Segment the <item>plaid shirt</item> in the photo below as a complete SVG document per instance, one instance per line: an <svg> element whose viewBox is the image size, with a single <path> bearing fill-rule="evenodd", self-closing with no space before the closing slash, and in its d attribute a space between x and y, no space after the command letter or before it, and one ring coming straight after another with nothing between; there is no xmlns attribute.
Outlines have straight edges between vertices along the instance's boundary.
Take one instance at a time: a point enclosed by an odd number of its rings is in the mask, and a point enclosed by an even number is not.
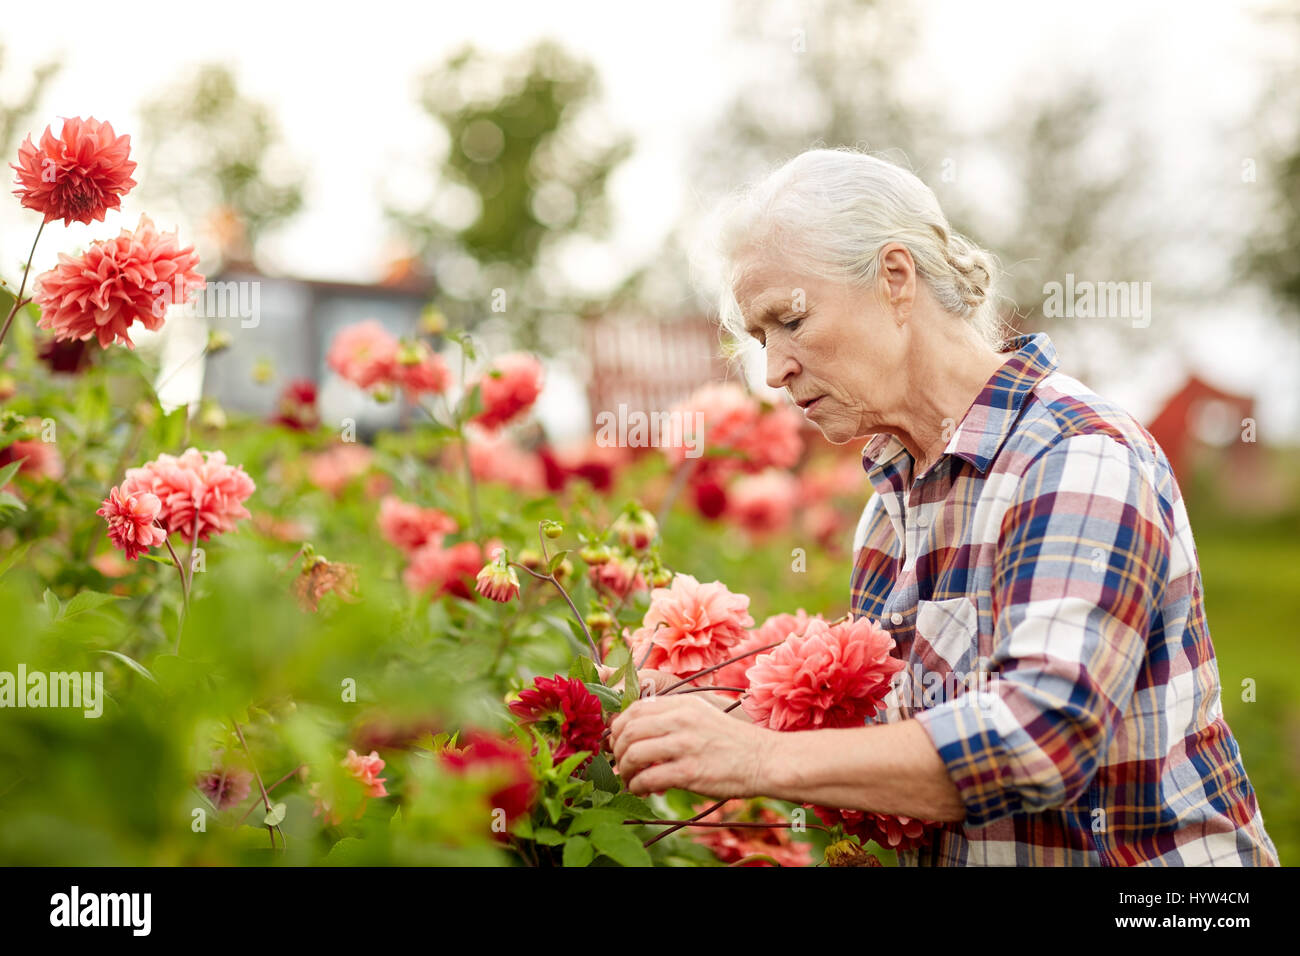
<svg viewBox="0 0 1300 956"><path fill-rule="evenodd" d="M1130 415L1057 370L1057 355L1046 333L1015 338L1004 351L1013 352L966 412L937 463L912 482L912 455L892 435L877 434L862 452L874 490L856 532L851 606L892 632L905 669L898 674L879 722L915 717L929 734L966 807L966 819L935 830L929 846L899 853L900 865L1278 865L1278 858L1220 704L1220 679L1203 607L1198 559L1180 491L1162 449Z"/></svg>

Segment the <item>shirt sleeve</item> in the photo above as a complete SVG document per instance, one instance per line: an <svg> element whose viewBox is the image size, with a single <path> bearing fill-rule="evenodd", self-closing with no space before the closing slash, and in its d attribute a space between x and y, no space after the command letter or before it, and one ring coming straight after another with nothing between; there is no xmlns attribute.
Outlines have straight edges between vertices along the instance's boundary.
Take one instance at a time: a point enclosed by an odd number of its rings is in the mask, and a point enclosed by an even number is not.
<svg viewBox="0 0 1300 956"><path fill-rule="evenodd" d="M1085 434L1064 439L1039 456L1025 472L1001 522L992 575L993 651L983 687L916 714L944 762L966 808L966 825L983 826L1011 814L1039 811L1075 802L1091 783L1121 713L1131 699L1166 584L1170 561L1170 539L1158 494L1136 453L1107 435Z"/></svg>

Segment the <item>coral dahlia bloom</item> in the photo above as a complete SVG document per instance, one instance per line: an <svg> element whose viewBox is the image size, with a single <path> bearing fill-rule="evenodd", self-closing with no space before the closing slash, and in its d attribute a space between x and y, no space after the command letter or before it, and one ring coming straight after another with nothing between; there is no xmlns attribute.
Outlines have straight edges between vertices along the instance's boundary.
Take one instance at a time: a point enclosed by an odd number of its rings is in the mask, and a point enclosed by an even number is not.
<svg viewBox="0 0 1300 956"><path fill-rule="evenodd" d="M470 731L460 738L463 747L445 749L439 755L443 764L454 772L464 774L487 774L493 777L496 786L489 797L490 807L503 810L508 825L529 812L537 794L537 785L533 778L527 753L513 741L482 731ZM505 834L496 834L501 839L506 839Z"/></svg>
<svg viewBox="0 0 1300 956"><path fill-rule="evenodd" d="M683 677L726 660L746 637L754 622L748 611L749 596L733 594L721 582L701 583L689 574L676 574L669 588L657 588L652 591L650 606L643 620L643 626L629 636L635 660L646 660L645 666Z"/></svg>
<svg viewBox="0 0 1300 956"><path fill-rule="evenodd" d="M519 446L506 432L486 432L470 424L466 429L470 469L475 478L481 481L497 481L524 492L541 492L546 488L545 469L541 458Z"/></svg>
<svg viewBox="0 0 1300 956"><path fill-rule="evenodd" d="M384 769L385 763L379 756L376 751L372 751L368 756L360 756L353 750L349 749L347 756L342 763L366 789L366 796L371 797L384 797L388 795L384 785L387 779L376 776Z"/></svg>
<svg viewBox="0 0 1300 956"><path fill-rule="evenodd" d="M213 535L233 530L238 520L251 517L243 503L255 489L254 481L238 466L229 465L222 451L202 452L191 447L178 457L164 454L143 466L127 470L122 487L123 494L146 491L156 495L161 502L160 520L168 534L179 532L186 541L197 535L198 540L206 541Z"/></svg>
<svg viewBox="0 0 1300 956"><path fill-rule="evenodd" d="M320 417L316 406L318 395L315 383L309 380L297 379L287 383L282 391L278 402L276 415L272 418L272 422L295 430L306 431L315 429L320 423Z"/></svg>
<svg viewBox="0 0 1300 956"><path fill-rule="evenodd" d="M421 341L412 344L408 343L401 346L391 370L391 383L404 389L410 399L423 394L445 392L451 383L451 372L444 359L425 342Z"/></svg>
<svg viewBox="0 0 1300 956"><path fill-rule="evenodd" d="M770 856L781 866L803 867L811 865L811 849L810 844L794 840L789 828L765 827L738 827L732 828L711 827L707 828L692 828L692 839L712 850L721 862L731 864L757 854ZM775 811L755 801L733 800L701 818L701 822L731 822L784 823L789 822ZM754 860L741 865L759 867L772 865L766 861Z"/></svg>
<svg viewBox="0 0 1300 956"><path fill-rule="evenodd" d="M512 353L499 357L479 380L483 410L473 419L484 428L494 430L514 419L533 405L542 390L543 380L543 365L533 356L526 353Z"/></svg>
<svg viewBox="0 0 1300 956"><path fill-rule="evenodd" d="M120 208L121 198L137 183L130 177L137 164L129 159L130 135L117 136L110 123L73 117L64 119L58 136L47 126L38 146L32 144L30 134L19 148L15 182L20 188L14 191L23 206L41 212L46 223L63 218L65 226L74 221L88 224L93 220L103 222L107 210Z"/></svg>
<svg viewBox="0 0 1300 956"><path fill-rule="evenodd" d="M421 507L404 501L392 495L387 495L381 500L378 521L381 533L386 540L409 553L429 544L440 544L444 536L458 530L457 521L438 509Z"/></svg>
<svg viewBox="0 0 1300 956"><path fill-rule="evenodd" d="M753 537L761 537L787 530L792 523L798 500L798 480L788 472L775 469L769 469L756 475L747 475L736 480L728 493L728 514Z"/></svg>
<svg viewBox="0 0 1300 956"><path fill-rule="evenodd" d="M22 460L17 473L34 477L57 481L63 478L63 462L57 447L53 442L20 440L0 449L0 468L8 465L15 461Z"/></svg>
<svg viewBox="0 0 1300 956"><path fill-rule="evenodd" d="M483 563L483 555L478 543L465 541L444 549L440 543L428 544L412 553L410 563L403 574L403 579L408 588L414 592L433 591L435 598L443 594L448 594L467 600L472 599L472 583Z"/></svg>
<svg viewBox="0 0 1300 956"><path fill-rule="evenodd" d="M644 576L638 572L638 559L626 556L618 556L597 565L590 566L588 573L589 579L595 588L618 599L624 598L634 591L645 590L647 585Z"/></svg>
<svg viewBox="0 0 1300 956"><path fill-rule="evenodd" d="M340 495L351 481L369 470L374 454L368 446L352 442L342 442L309 457L307 463L307 479L317 487L336 497Z"/></svg>
<svg viewBox="0 0 1300 956"><path fill-rule="evenodd" d="M736 657L749 651L783 641L792 636L801 636L813 620L825 620L819 615L811 617L802 609L798 609L795 614L777 614L767 619L762 626L748 632L747 637L729 651L728 657ZM743 658L725 666L707 677L708 682L721 687L749 687L748 670L757 662L758 655ZM738 696L738 692L731 692L729 696Z"/></svg>
<svg viewBox="0 0 1300 956"><path fill-rule="evenodd" d="M343 378L362 388L369 388L377 384L391 382L397 362L399 342L379 321L371 319L348 326L335 335L327 354L327 364Z"/></svg>
<svg viewBox="0 0 1300 956"><path fill-rule="evenodd" d="M804 443L801 434L803 416L791 405L783 404L761 414L756 423L737 438L737 446L746 456L751 470L758 471L767 468L790 469L797 463L803 452Z"/></svg>
<svg viewBox="0 0 1300 956"><path fill-rule="evenodd" d="M598 752L605 725L600 702L581 681L556 675L552 678L536 677L533 688L522 690L518 699L510 703L509 708L520 720L521 725L532 725L543 734L551 745L554 760L561 761L578 751Z"/></svg>
<svg viewBox="0 0 1300 956"><path fill-rule="evenodd" d="M821 728L862 726L868 717L877 713L896 673L906 665L890 654L895 644L890 634L865 617L830 626L823 621L810 621L802 636L792 637L771 652L759 656L747 673L750 691L742 705L755 723L776 730L801 730Z"/></svg>
<svg viewBox="0 0 1300 956"><path fill-rule="evenodd" d="M106 518L108 525L108 535L113 544L124 552L128 560L137 560L139 555L164 542L168 533L155 523L162 509L162 503L157 496L147 491L127 493L115 486L95 514Z"/></svg>
<svg viewBox="0 0 1300 956"><path fill-rule="evenodd" d="M86 340L94 337L103 349L117 341L134 348L128 332L137 321L153 332L164 324L167 304L184 304L195 290L204 286L204 277L195 270L199 257L192 246L181 247L175 233L159 232L147 215L142 215L135 231L122 230L117 238L93 243L83 255L73 257L60 253L57 267L36 277L32 295L41 312L40 328L53 331L57 340Z"/></svg>

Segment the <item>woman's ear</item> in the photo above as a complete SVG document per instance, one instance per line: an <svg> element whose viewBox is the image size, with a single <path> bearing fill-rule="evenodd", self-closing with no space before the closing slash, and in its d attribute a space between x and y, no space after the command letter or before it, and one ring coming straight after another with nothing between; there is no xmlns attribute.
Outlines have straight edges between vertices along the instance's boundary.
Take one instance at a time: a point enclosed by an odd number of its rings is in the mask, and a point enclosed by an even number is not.
<svg viewBox="0 0 1300 956"><path fill-rule="evenodd" d="M910 317L916 293L916 269L911 254L903 244L894 242L887 244L880 250L877 289L882 302L899 325L906 323Z"/></svg>

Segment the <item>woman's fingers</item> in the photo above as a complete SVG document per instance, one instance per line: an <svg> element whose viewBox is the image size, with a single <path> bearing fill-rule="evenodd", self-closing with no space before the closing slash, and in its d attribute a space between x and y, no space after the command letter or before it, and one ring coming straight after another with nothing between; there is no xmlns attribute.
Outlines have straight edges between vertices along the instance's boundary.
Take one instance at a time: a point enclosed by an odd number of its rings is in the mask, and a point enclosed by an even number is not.
<svg viewBox="0 0 1300 956"><path fill-rule="evenodd" d="M679 748L673 736L669 735L635 741L626 747L623 754L616 762L616 771L622 779L625 786L629 786L641 771L657 763L668 760L678 755Z"/></svg>
<svg viewBox="0 0 1300 956"><path fill-rule="evenodd" d="M619 761L630 745L642 740L664 736L677 728L677 720L670 714L647 714L621 723L612 733L612 746L615 762Z"/></svg>

